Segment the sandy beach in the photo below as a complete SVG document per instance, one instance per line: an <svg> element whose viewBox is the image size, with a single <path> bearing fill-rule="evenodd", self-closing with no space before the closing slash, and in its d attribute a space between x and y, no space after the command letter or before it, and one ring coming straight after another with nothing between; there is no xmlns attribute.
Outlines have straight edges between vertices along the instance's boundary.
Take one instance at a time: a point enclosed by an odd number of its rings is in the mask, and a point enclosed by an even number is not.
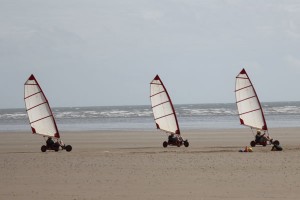
<svg viewBox="0 0 300 200"><path fill-rule="evenodd" d="M270 129L270 133L273 138L280 140L284 151L280 152L270 152L271 146L263 147L255 147L253 153L241 153L237 151L245 147L254 138L249 128L235 129L216 130L210 129L204 130L182 131L183 136L189 139L190 147L174 147L162 148L162 142L168 137L159 131L129 132L123 131L66 132L62 132L61 136L64 142L73 146L73 151L69 153L65 151L41 153L40 147L44 142L42 137L26 132L18 132L0 133L0 195L1 199L19 200L62 199L66 200L115 199L200 199L207 200L230 199L299 199L300 191L300 128Z"/></svg>

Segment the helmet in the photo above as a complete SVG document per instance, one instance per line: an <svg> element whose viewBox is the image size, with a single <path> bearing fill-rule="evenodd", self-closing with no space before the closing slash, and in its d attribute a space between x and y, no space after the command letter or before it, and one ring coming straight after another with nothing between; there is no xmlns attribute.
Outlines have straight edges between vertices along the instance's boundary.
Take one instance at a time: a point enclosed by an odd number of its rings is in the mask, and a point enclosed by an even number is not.
<svg viewBox="0 0 300 200"><path fill-rule="evenodd" d="M259 130L257 130L257 134L260 135L261 133L261 131Z"/></svg>

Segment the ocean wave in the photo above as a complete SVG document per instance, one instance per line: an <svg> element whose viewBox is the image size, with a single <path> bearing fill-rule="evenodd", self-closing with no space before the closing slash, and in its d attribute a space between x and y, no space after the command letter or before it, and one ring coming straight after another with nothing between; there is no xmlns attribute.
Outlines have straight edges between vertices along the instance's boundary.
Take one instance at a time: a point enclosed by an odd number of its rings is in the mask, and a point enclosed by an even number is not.
<svg viewBox="0 0 300 200"><path fill-rule="evenodd" d="M296 106L283 106L281 107L268 107L265 109L265 113L268 114L277 114L275 115L282 114L300 114L300 107Z"/></svg>
<svg viewBox="0 0 300 200"><path fill-rule="evenodd" d="M27 117L27 114L25 113L6 113L4 114L0 114L0 119L23 119Z"/></svg>
<svg viewBox="0 0 300 200"><path fill-rule="evenodd" d="M183 111L178 113L182 116L206 116L225 115L237 115L237 111L232 109L219 108L201 109L193 109L185 108L181 110Z"/></svg>
<svg viewBox="0 0 300 200"><path fill-rule="evenodd" d="M116 106L112 107L84 107L62 108L53 108L55 118L60 119L98 119L108 118L106 119L115 118L153 118L152 110L150 106ZM233 116L237 116L237 109L235 104L197 104L193 105L175 105L175 110L179 117L201 117L201 118L218 116L222 117ZM273 103L263 104L263 110L266 115L283 115L281 116L292 115L290 116L300 115L300 102L290 103L283 103ZM0 109L0 120L13 120L28 119L27 112L23 109Z"/></svg>

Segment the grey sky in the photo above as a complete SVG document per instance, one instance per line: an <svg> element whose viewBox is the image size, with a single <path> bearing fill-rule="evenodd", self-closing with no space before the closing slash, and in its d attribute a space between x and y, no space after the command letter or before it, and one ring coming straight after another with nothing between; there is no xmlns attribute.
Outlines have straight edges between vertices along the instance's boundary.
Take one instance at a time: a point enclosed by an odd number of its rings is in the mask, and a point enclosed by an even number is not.
<svg viewBox="0 0 300 200"><path fill-rule="evenodd" d="M235 77L243 67L245 67L256 89L261 101L300 101L299 83L300 67L300 1L296 0L140 0L25 0L0 0L0 64L1 74L0 85L1 95L0 108L24 107L23 94L23 84L32 72L35 75L47 96L52 106L89 106L149 104L149 84L156 74L159 74L175 104L190 103L202 103L235 102L234 91Z"/></svg>

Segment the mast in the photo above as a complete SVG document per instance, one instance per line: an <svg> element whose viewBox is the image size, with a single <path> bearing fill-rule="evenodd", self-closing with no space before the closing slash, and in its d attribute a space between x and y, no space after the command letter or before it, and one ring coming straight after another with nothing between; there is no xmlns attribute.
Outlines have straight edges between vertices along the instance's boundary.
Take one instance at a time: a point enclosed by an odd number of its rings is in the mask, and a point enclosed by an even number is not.
<svg viewBox="0 0 300 200"><path fill-rule="evenodd" d="M236 102L239 114L240 122L243 125L248 126L252 128L260 129L266 131L268 130L265 118L262 107L257 94L253 85L245 69L242 69L240 73L236 76L236 88L235 92L236 96Z"/></svg>
<svg viewBox="0 0 300 200"><path fill-rule="evenodd" d="M60 138L60 136L54 116L48 101L42 89L33 74L32 74L25 83L24 86L24 97L25 105L32 131L33 134L37 134L50 137L59 138Z"/></svg>
<svg viewBox="0 0 300 200"><path fill-rule="evenodd" d="M163 130L167 132L176 134L180 135L180 131L178 122L175 110L171 99L166 89L166 88L158 75L157 74L150 84L150 90L151 96L150 96L154 118L157 128Z"/></svg>

